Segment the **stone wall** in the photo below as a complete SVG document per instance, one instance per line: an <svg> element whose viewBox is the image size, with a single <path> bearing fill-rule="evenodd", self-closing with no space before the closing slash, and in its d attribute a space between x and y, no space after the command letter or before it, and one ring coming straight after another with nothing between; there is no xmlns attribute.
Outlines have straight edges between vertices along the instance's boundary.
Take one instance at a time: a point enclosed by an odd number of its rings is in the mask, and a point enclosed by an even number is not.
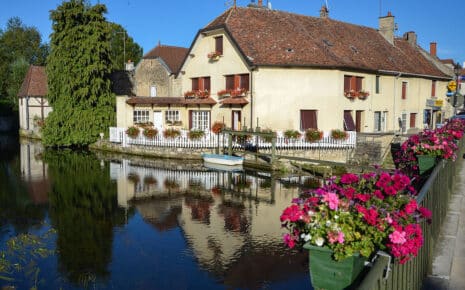
<svg viewBox="0 0 465 290"><path fill-rule="evenodd" d="M150 96L150 89L152 85L156 85L157 96L166 97L180 96L178 95L173 95L173 86L168 69L159 59L142 59L136 69L134 79L134 90L137 96Z"/></svg>

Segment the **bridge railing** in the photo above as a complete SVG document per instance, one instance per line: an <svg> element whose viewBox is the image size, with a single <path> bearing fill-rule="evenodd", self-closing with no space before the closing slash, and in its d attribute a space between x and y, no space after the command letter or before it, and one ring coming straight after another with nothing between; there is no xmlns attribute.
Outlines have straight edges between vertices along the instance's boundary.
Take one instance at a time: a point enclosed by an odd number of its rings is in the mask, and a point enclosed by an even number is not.
<svg viewBox="0 0 465 290"><path fill-rule="evenodd" d="M458 157L456 161L449 161L443 160L437 164L435 168L420 190L417 199L418 203L432 211L432 222L430 225L423 221L422 227L424 238L424 243L417 256L405 264L392 263L391 259L386 255L378 255L369 271L356 289L371 290L421 289L424 280L429 273L431 275L434 250L437 242L442 225L446 216L454 182L457 173L458 167L463 161L462 157L465 151L463 138L459 145Z"/></svg>

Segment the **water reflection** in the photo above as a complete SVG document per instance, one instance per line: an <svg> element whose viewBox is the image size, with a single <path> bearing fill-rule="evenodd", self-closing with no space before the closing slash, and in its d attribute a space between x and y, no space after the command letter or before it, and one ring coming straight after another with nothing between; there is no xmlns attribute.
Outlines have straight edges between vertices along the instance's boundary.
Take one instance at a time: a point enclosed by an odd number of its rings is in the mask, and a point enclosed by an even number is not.
<svg viewBox="0 0 465 290"><path fill-rule="evenodd" d="M285 249L282 243L279 214L299 192L299 186L314 182L308 177L276 178L269 173L238 171L229 172L205 168L202 164L115 156L108 156L86 152L44 150L39 143L22 143L17 151L21 158L13 158L0 163L0 219L2 230L13 228L7 235L13 235L19 231L30 231L34 226L42 231L52 228L56 230L55 238L50 240L57 253L53 259L48 259L40 276L43 283L39 289L80 289L84 288L111 289L299 289L310 287L306 255Z"/></svg>

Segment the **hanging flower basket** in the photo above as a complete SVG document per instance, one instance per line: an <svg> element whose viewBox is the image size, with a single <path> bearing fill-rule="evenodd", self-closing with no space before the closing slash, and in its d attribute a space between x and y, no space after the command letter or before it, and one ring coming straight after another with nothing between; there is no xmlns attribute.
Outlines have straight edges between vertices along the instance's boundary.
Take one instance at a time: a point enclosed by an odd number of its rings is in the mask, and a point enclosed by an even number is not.
<svg viewBox="0 0 465 290"><path fill-rule="evenodd" d="M135 126L133 126L129 127L126 131L126 133L130 138L134 139L138 137L140 132L139 128Z"/></svg>
<svg viewBox="0 0 465 290"><path fill-rule="evenodd" d="M305 131L305 140L309 142L316 142L322 139L323 137L323 132L317 129L310 128Z"/></svg>
<svg viewBox="0 0 465 290"><path fill-rule="evenodd" d="M208 57L210 61L218 61L220 57L222 54L219 52L215 51L210 53L206 56Z"/></svg>
<svg viewBox="0 0 465 290"><path fill-rule="evenodd" d="M348 133L345 131L338 129L334 129L332 130L331 131L331 137L336 140L344 140L348 138Z"/></svg>
<svg viewBox="0 0 465 290"><path fill-rule="evenodd" d="M154 128L146 128L143 130L143 134L146 138L150 139L154 139L157 136L158 132L158 130Z"/></svg>
<svg viewBox="0 0 465 290"><path fill-rule="evenodd" d="M213 124L211 129L214 134L218 134L225 128L225 124L219 121L215 121L217 122L213 122L215 123Z"/></svg>

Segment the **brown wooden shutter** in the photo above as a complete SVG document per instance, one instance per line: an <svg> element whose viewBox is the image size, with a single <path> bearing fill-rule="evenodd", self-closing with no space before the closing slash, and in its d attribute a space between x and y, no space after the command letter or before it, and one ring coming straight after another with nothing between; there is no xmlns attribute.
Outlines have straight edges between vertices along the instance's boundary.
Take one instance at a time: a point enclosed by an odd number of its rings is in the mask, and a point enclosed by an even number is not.
<svg viewBox="0 0 465 290"><path fill-rule="evenodd" d="M431 96L434 97L436 96L436 80L432 80Z"/></svg>
<svg viewBox="0 0 465 290"><path fill-rule="evenodd" d="M205 77L203 78L204 82L204 87L203 89L208 91L209 93L210 91L210 86L211 88L210 82L211 84L210 79L210 77Z"/></svg>
<svg viewBox="0 0 465 290"><path fill-rule="evenodd" d="M414 128L416 124L416 113L411 113L410 116L410 128Z"/></svg>
<svg viewBox="0 0 465 290"><path fill-rule="evenodd" d="M344 110L344 129L347 131L355 131L356 129L356 127L350 110L346 110L345 112Z"/></svg>
<svg viewBox="0 0 465 290"><path fill-rule="evenodd" d="M362 89L362 82L363 78L361 77L356 77L356 80L355 91L361 91Z"/></svg>
<svg viewBox="0 0 465 290"><path fill-rule="evenodd" d="M234 78L234 90L238 90L240 87L240 82L241 80L240 75L235 75Z"/></svg>
<svg viewBox="0 0 465 290"><path fill-rule="evenodd" d="M317 122L316 110L301 110L301 128L300 128L302 131L310 128L318 129Z"/></svg>
<svg viewBox="0 0 465 290"><path fill-rule="evenodd" d="M188 114L189 118L189 130L193 129L192 128L192 110L189 110L189 116Z"/></svg>
<svg viewBox="0 0 465 290"><path fill-rule="evenodd" d="M350 81L350 90L356 90L356 78L355 76L351 76Z"/></svg>
<svg viewBox="0 0 465 290"><path fill-rule="evenodd" d="M249 74L244 74L242 75L241 76L241 81L240 88L243 89L247 90L248 92L249 88Z"/></svg>
<svg viewBox="0 0 465 290"><path fill-rule="evenodd" d="M234 76L232 75L227 75L226 78L226 89L229 90L233 90L234 88Z"/></svg>
<svg viewBox="0 0 465 290"><path fill-rule="evenodd" d="M344 92L346 92L350 90L350 81L351 77L346 75L344 77Z"/></svg>
<svg viewBox="0 0 465 290"><path fill-rule="evenodd" d="M199 79L197 78L192 78L192 90L198 90L199 88Z"/></svg>
<svg viewBox="0 0 465 290"><path fill-rule="evenodd" d="M219 37L215 37L215 51L220 53L222 56L223 52L223 37L221 36L217 36Z"/></svg>
<svg viewBox="0 0 465 290"><path fill-rule="evenodd" d="M407 87L407 82L402 82L402 99L406 99Z"/></svg>

